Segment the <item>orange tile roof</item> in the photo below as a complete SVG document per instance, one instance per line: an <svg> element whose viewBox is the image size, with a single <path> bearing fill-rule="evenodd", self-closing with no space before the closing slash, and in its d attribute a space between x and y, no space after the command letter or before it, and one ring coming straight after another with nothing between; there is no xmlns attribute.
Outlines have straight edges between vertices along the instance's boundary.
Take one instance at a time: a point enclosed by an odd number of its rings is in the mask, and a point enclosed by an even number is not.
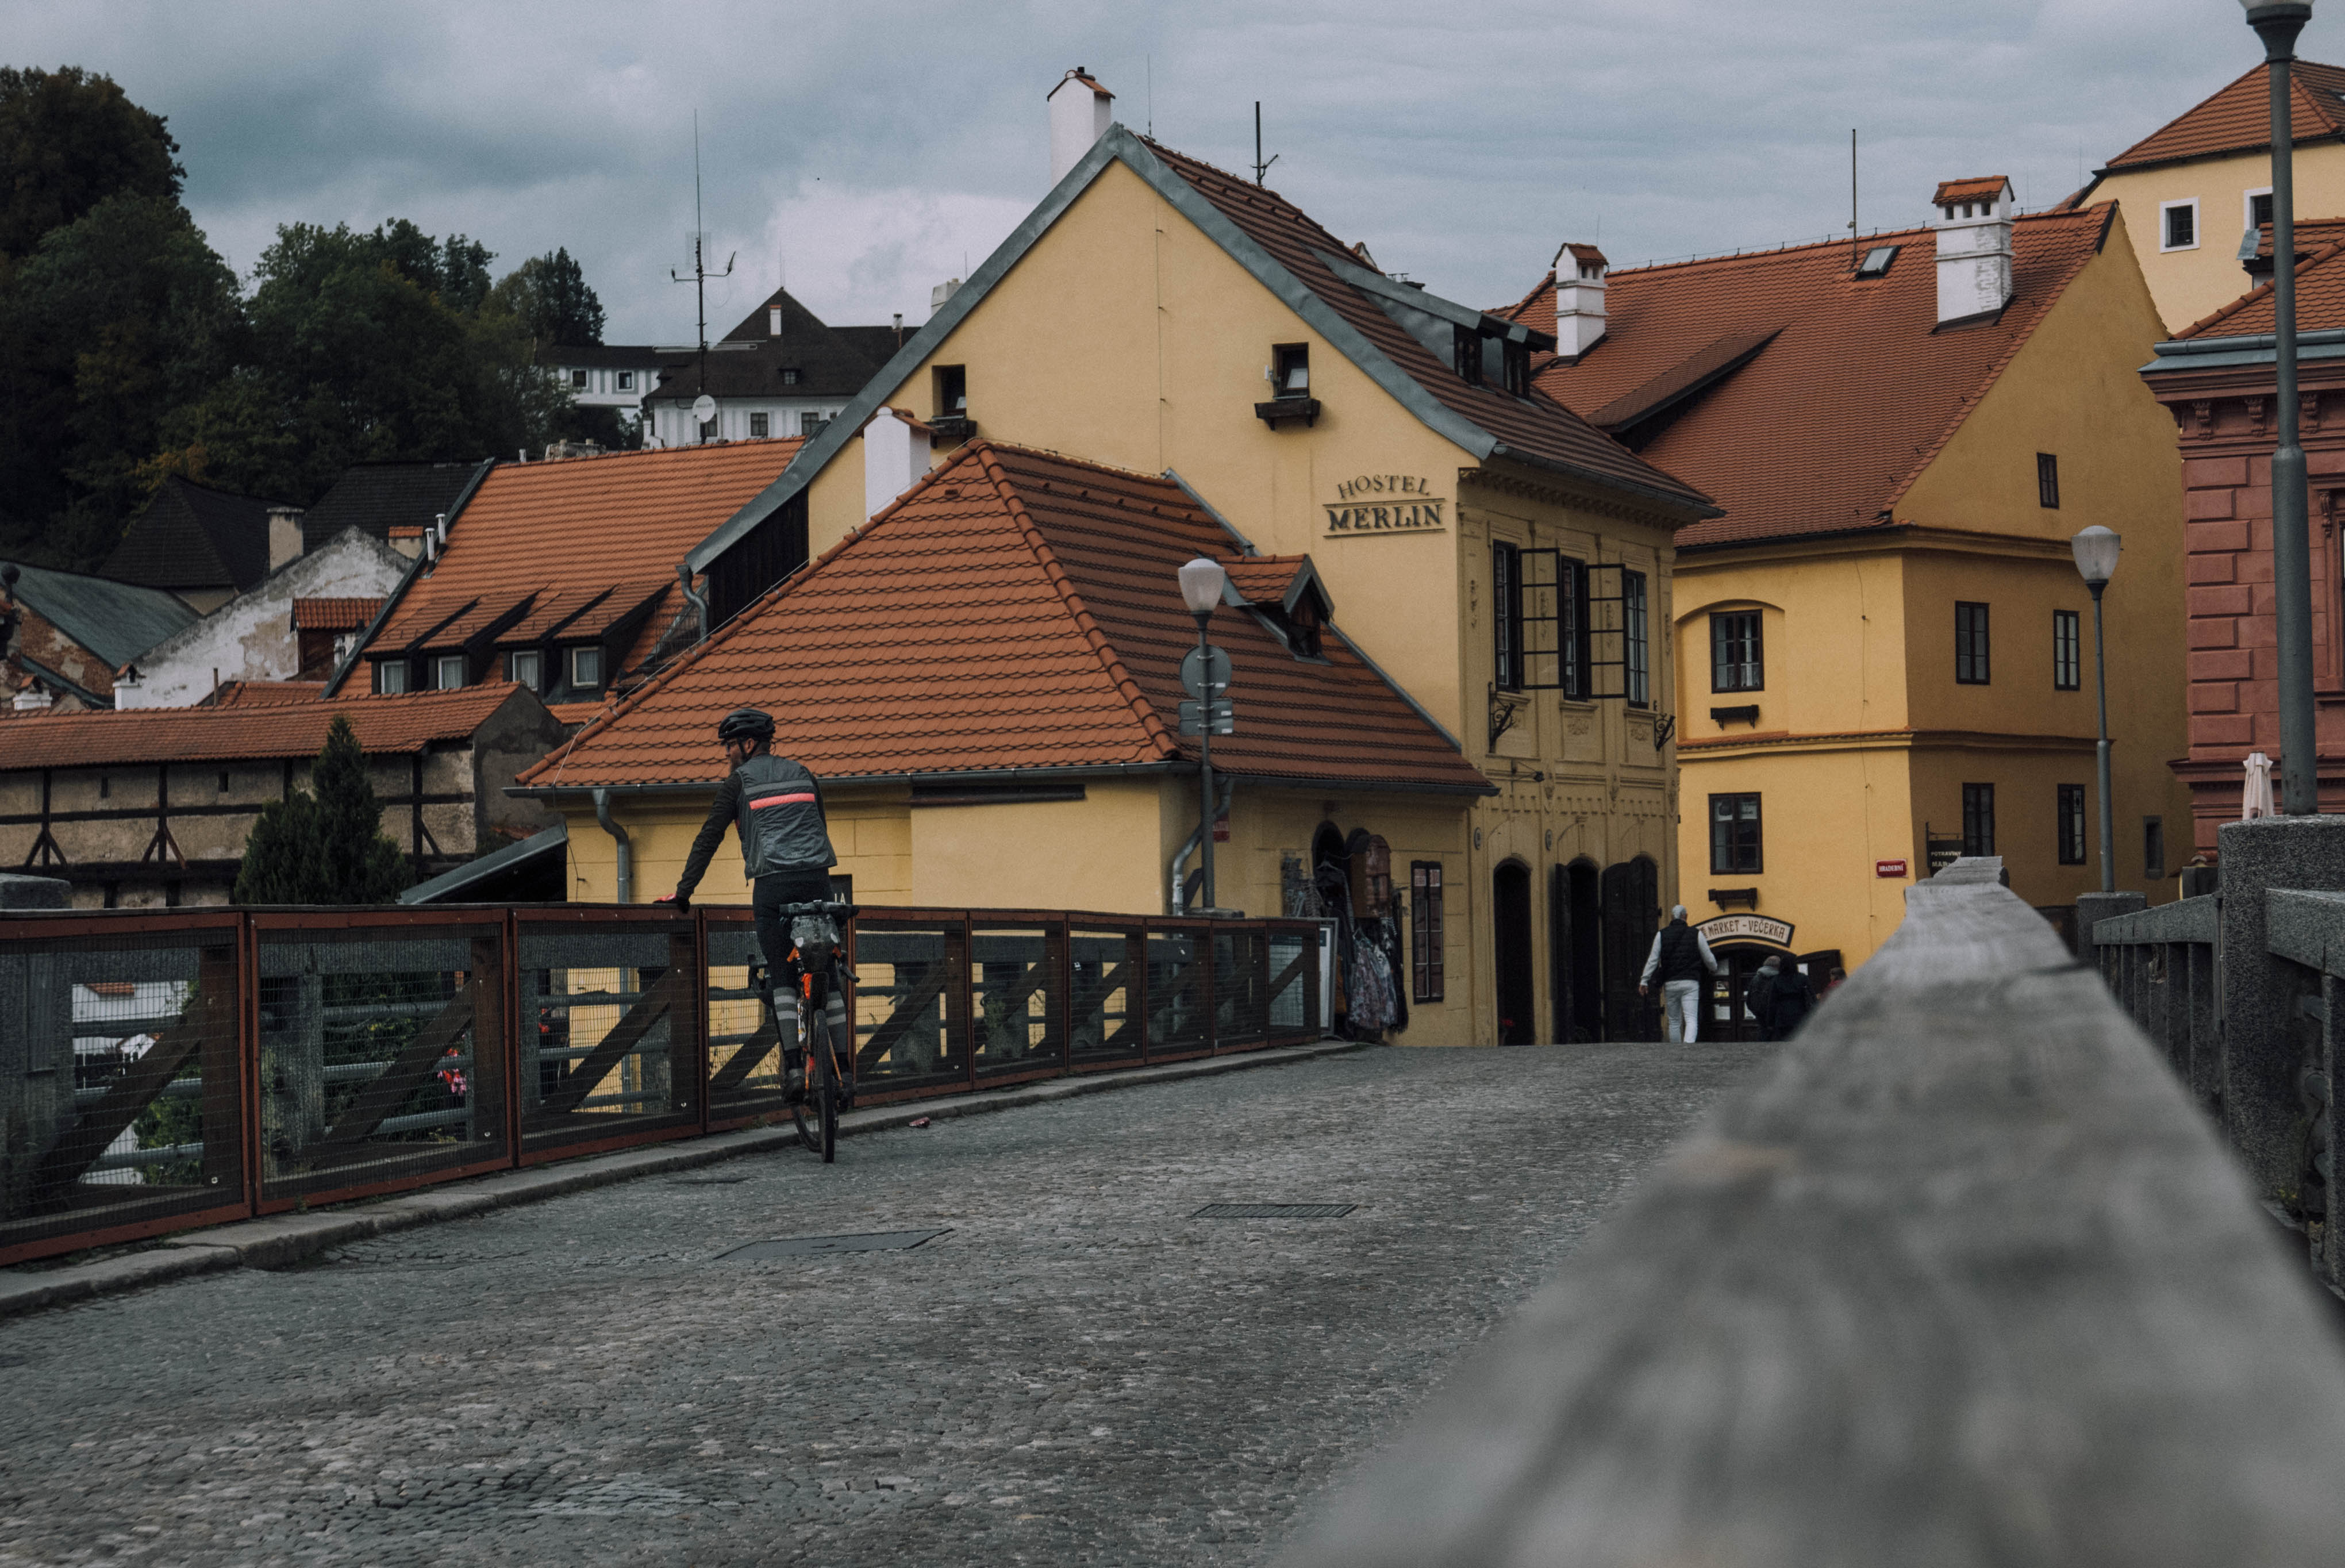
<svg viewBox="0 0 2345 1568"><path fill-rule="evenodd" d="M219 708L235 706L256 707L322 700L325 682L321 681L234 680L223 683L208 700L206 706Z"/></svg>
<svg viewBox="0 0 2345 1568"><path fill-rule="evenodd" d="M2109 160L2102 173L2114 173L2202 157L2266 148L2270 145L2269 88L2266 66L2259 64L2190 109ZM2293 140L2299 144L2345 136L2345 68L2299 60L2292 70L2291 123Z"/></svg>
<svg viewBox="0 0 2345 1568"><path fill-rule="evenodd" d="M1170 767L1195 755L1177 735L1180 663L1197 636L1174 585L1178 565L1203 553L1244 571L1228 535L1172 481L981 440L971 442L859 531L763 598L523 776L523 784L551 788L713 782L723 768L711 739L719 717L745 703L766 707L777 719L777 747L827 779L945 776L1014 769ZM1215 739L1215 761L1244 776L1487 792L1491 787L1436 728L1335 637L1325 639L1326 663L1299 662L1254 614L1223 610L1213 622L1213 636L1232 656L1239 734Z"/></svg>
<svg viewBox="0 0 2345 1568"><path fill-rule="evenodd" d="M381 598L347 597L305 597L295 599L293 605L293 624L298 630L353 630L364 628L384 603Z"/></svg>
<svg viewBox="0 0 2345 1568"><path fill-rule="evenodd" d="M1885 278L1855 280L1846 240L1610 273L1607 335L1576 362L1550 359L1535 376L1540 387L1594 419L1650 418L1643 431L1621 427L1632 445L1712 495L1727 514L1680 531L1680 548L1763 538L1834 533L1879 525L2101 244L2116 209L2106 203L2076 213L2019 217L2014 223L2014 299L1998 318L1937 332L1934 233L1926 229L1866 236L1860 249L1901 248Z"/></svg>
<svg viewBox="0 0 2345 1568"><path fill-rule="evenodd" d="M2295 271L2298 332L2345 328L2345 234L2299 261ZM2275 333L2277 326L2273 286L2268 281L2176 334L2177 339L2246 337Z"/></svg>
<svg viewBox="0 0 2345 1568"><path fill-rule="evenodd" d="M1941 182L1932 199L1933 205L1965 202L1991 201L1998 198L2009 183L2006 176L1994 176L1953 179Z"/></svg>
<svg viewBox="0 0 2345 1568"><path fill-rule="evenodd" d="M490 473L455 519L437 565L413 581L369 646L373 652L451 646L520 610L519 626L535 635L591 636L648 599L653 607L616 667L627 673L646 658L682 602L674 565L688 549L782 473L802 443L796 438L718 443L523 464L501 463ZM574 614L599 596L606 596L602 612L557 631L557 619L538 612L560 602Z"/></svg>
<svg viewBox="0 0 2345 1568"><path fill-rule="evenodd" d="M1304 555L1243 557L1224 560L1223 564L1233 589L1250 605L1284 606L1286 595L1311 557Z"/></svg>
<svg viewBox="0 0 2345 1568"><path fill-rule="evenodd" d="M502 683L445 691L313 701L24 716L10 728L4 768L13 769L313 758L321 748L333 718L349 718L362 750L371 755L416 752L431 742L467 738L509 700L537 701L521 687Z"/></svg>

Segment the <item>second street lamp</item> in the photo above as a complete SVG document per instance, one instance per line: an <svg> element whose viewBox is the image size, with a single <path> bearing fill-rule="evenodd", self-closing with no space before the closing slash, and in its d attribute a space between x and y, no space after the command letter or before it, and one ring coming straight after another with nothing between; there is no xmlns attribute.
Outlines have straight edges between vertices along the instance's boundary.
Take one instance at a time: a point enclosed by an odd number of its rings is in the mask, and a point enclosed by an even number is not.
<svg viewBox="0 0 2345 1568"><path fill-rule="evenodd" d="M2319 810L2311 645L2310 571L2307 507L2307 466L2299 434L2292 183L2291 99L2295 41L2312 14L2309 0L2241 0L2247 20L2265 46L2269 87L2277 437L2271 465L2274 588L2282 783L2279 811L2288 815L2312 814Z"/></svg>
<svg viewBox="0 0 2345 1568"><path fill-rule="evenodd" d="M1215 687L1213 650L1207 641L1209 622L1223 596L1227 575L1220 564L1202 556L1183 565L1177 574L1183 599L1198 626L1198 683L1193 689L1201 750L1200 809L1201 885L1198 907L1208 911L1217 908L1214 873L1213 823L1213 783L1210 747L1217 710L1223 708Z"/></svg>
<svg viewBox="0 0 2345 1568"><path fill-rule="evenodd" d="M2072 555L2094 601L2098 715L2096 748L2101 891L2115 892L2113 805L2111 795L2111 753L2106 705L2106 676L2102 606L2104 591L2117 566L2121 548L2121 536L2106 527L2093 524L2072 537Z"/></svg>

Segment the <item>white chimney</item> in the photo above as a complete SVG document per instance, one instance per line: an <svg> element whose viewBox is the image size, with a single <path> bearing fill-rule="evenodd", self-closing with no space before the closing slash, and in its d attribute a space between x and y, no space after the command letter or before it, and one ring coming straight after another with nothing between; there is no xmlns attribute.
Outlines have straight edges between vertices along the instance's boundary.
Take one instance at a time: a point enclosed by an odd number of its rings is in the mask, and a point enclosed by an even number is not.
<svg viewBox="0 0 2345 1568"><path fill-rule="evenodd" d="M770 337L779 338L782 334L783 311L780 306L775 305L768 308L768 331Z"/></svg>
<svg viewBox="0 0 2345 1568"><path fill-rule="evenodd" d="M1584 353L1604 336L1607 326L1606 290L1609 263L1601 251L1592 245L1566 242L1555 258L1557 354L1570 361Z"/></svg>
<svg viewBox="0 0 2345 1568"><path fill-rule="evenodd" d="M942 308L961 286L963 280L957 277L931 288L931 314Z"/></svg>
<svg viewBox="0 0 2345 1568"><path fill-rule="evenodd" d="M1077 165L1111 126L1110 105L1114 96L1079 66L1067 73L1046 97L1050 109L1051 184L1054 187Z"/></svg>
<svg viewBox="0 0 2345 1568"><path fill-rule="evenodd" d="M905 412L883 406L863 429L867 520L887 507L929 472L932 448L929 431Z"/></svg>
<svg viewBox="0 0 2345 1568"><path fill-rule="evenodd" d="M1937 188L1930 226L1936 235L1937 321L1942 325L2001 311L2012 294L2012 188L2007 178L2000 176L1945 181Z"/></svg>
<svg viewBox="0 0 2345 1568"><path fill-rule="evenodd" d="M299 558L304 550L301 523L304 513L300 507L270 506L267 512L269 526L269 569L273 572Z"/></svg>
<svg viewBox="0 0 2345 1568"><path fill-rule="evenodd" d="M14 695L12 705L15 711L28 712L48 709L53 704L53 697L49 691L36 682L30 682Z"/></svg>

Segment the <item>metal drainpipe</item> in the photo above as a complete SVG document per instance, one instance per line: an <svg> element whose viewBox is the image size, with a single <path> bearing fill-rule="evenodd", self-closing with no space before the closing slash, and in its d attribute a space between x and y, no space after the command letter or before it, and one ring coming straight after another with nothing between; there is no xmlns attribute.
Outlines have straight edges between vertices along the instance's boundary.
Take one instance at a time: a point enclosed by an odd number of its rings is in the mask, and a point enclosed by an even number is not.
<svg viewBox="0 0 2345 1568"><path fill-rule="evenodd" d="M697 613L696 642L705 642L710 633L708 605L705 595L695 590L693 585L691 567L680 562L676 569L684 596L695 607Z"/></svg>
<svg viewBox="0 0 2345 1568"><path fill-rule="evenodd" d="M1169 913L1178 916L1183 913L1183 878L1182 869L1190 857L1201 848L1203 825L1190 835L1172 860L1169 874ZM1216 821L1227 813L1233 797L1234 779L1225 772L1220 778L1214 818Z"/></svg>
<svg viewBox="0 0 2345 1568"><path fill-rule="evenodd" d="M628 833L614 821L610 810L610 790L604 787L597 787L592 791L598 822L614 840L616 847L616 880L617 903L632 904L633 884L632 848Z"/></svg>

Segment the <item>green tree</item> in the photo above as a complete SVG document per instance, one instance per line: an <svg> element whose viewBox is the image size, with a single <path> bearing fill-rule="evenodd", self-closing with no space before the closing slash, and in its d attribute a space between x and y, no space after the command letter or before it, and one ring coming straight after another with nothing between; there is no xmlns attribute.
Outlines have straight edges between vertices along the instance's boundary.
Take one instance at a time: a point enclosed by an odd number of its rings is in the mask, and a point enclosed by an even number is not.
<svg viewBox="0 0 2345 1568"><path fill-rule="evenodd" d="M389 902L411 883L408 862L396 844L381 831L381 806L367 776L363 756L347 718L337 717L309 775L310 789L265 808L249 836L233 896L238 903L376 904Z"/></svg>
<svg viewBox="0 0 2345 1568"><path fill-rule="evenodd" d="M601 344L606 317L596 294L585 281L581 266L562 248L553 253L528 259L496 284L494 296L541 344L570 346Z"/></svg>
<svg viewBox="0 0 2345 1568"><path fill-rule="evenodd" d="M0 67L0 257L25 256L50 230L72 223L114 195L127 194L176 204L186 170L175 160L179 147L168 133L165 119L134 105L111 78L66 66L56 71Z"/></svg>
<svg viewBox="0 0 2345 1568"><path fill-rule="evenodd" d="M15 550L63 565L88 567L103 560L162 474L156 464L169 412L208 395L226 380L242 346L243 322L235 277L174 199L125 193L110 196L74 220L49 231L0 291L0 483L22 516L47 520L42 541L15 540ZM190 476L202 477L198 453Z"/></svg>

